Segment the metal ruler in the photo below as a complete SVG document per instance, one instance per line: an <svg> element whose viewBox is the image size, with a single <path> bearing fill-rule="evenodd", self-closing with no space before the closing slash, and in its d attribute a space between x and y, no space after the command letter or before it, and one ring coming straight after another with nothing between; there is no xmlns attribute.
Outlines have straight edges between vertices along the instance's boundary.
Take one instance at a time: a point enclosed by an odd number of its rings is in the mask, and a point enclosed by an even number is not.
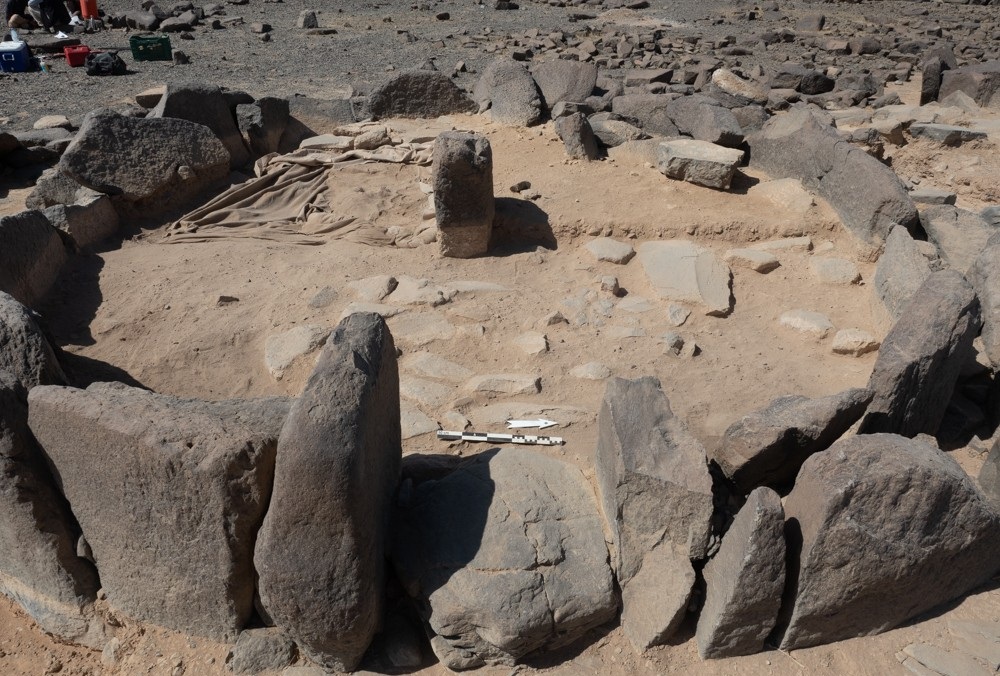
<svg viewBox="0 0 1000 676"><path fill-rule="evenodd" d="M487 433L452 431L441 430L436 433L439 440L497 443L505 443L552 446L565 444L563 438L559 437L496 433Z"/></svg>

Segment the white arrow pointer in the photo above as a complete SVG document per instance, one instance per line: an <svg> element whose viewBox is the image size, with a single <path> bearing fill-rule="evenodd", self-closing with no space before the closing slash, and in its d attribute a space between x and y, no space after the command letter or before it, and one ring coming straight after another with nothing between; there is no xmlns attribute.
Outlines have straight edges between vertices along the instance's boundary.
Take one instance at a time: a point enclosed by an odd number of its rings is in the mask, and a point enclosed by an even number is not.
<svg viewBox="0 0 1000 676"><path fill-rule="evenodd" d="M558 425L557 422L539 418L541 419L527 420L508 420L506 423L508 429L525 428L532 428L543 429Z"/></svg>

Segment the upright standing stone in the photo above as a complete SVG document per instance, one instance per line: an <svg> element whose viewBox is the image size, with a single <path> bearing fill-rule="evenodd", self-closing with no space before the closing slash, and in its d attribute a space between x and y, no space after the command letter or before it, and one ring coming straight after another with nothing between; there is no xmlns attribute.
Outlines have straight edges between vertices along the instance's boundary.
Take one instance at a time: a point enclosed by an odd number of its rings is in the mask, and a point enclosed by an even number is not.
<svg viewBox="0 0 1000 676"><path fill-rule="evenodd" d="M623 591L623 627L628 638L639 651L667 640L676 628L686 608L690 586L686 594L674 586L653 584L664 576L694 580L689 559L702 558L707 554L713 511L712 483L704 449L674 414L657 378L647 377L634 380L615 378L609 381L598 420L599 433L595 467L603 508L617 548L617 576ZM633 605L639 604L644 612L637 612Z"/></svg>
<svg viewBox="0 0 1000 676"><path fill-rule="evenodd" d="M0 370L0 591L18 603L44 630L62 639L98 647L102 644L101 622L96 618L92 607L99 584L96 572L90 563L75 554L79 528L65 501L59 493L28 428L27 394L24 387L9 373Z"/></svg>
<svg viewBox="0 0 1000 676"><path fill-rule="evenodd" d="M932 274L915 294L883 342L867 386L876 393L861 423L860 432L864 434L887 432L912 437L919 433L936 434L963 367L974 358L972 344L981 327L980 305L972 288L961 274L953 270L944 270Z"/></svg>
<svg viewBox="0 0 1000 676"><path fill-rule="evenodd" d="M982 337L986 354L994 366L1000 366L1000 237L994 236L989 241L988 245L981 251L969 273L968 278L974 289L981 304L983 320Z"/></svg>
<svg viewBox="0 0 1000 676"><path fill-rule="evenodd" d="M1000 517L962 468L951 457L925 442L886 434L860 435L839 441L828 450L811 457L803 467L784 505L790 562L788 594L779 631L781 650L792 650L853 637L880 633L952 599L987 581L1000 567Z"/></svg>
<svg viewBox="0 0 1000 676"><path fill-rule="evenodd" d="M434 148L433 160L434 196L441 254L447 257L468 258L485 254L488 249L495 209L493 191L492 151L488 139L474 134L455 132L444 132L437 137Z"/></svg>
<svg viewBox="0 0 1000 676"><path fill-rule="evenodd" d="M279 440L274 485L270 506L258 536L254 560L259 575L258 590L263 608L311 658L329 668L349 672L356 667L376 631L381 617L384 574L384 544L390 503L400 475L401 445L398 372L394 342L384 320L376 314L360 313L347 316L332 333L303 392L290 411Z"/></svg>
<svg viewBox="0 0 1000 676"><path fill-rule="evenodd" d="M278 432L290 405L286 398L210 401L181 399L115 383L95 383L85 390L53 386L36 386L29 394L29 424L50 463L91 548L109 605L125 615L189 633L220 639L234 639L250 618L254 599L253 542L270 494Z"/></svg>
<svg viewBox="0 0 1000 676"><path fill-rule="evenodd" d="M773 491L762 487L753 491L723 539L720 549L704 568L707 594L697 627L696 640L702 658L721 658L753 654L761 650L765 640L776 624L785 582L785 556L784 515L779 495Z"/></svg>

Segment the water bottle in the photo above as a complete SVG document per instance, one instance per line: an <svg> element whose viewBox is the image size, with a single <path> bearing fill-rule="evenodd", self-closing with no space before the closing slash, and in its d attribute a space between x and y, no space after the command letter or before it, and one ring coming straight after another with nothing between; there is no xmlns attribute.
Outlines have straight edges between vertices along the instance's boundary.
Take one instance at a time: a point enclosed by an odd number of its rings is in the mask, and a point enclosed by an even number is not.
<svg viewBox="0 0 1000 676"><path fill-rule="evenodd" d="M12 28L11 28L9 32L10 32L10 39L15 42L19 42L19 35L16 29Z"/></svg>

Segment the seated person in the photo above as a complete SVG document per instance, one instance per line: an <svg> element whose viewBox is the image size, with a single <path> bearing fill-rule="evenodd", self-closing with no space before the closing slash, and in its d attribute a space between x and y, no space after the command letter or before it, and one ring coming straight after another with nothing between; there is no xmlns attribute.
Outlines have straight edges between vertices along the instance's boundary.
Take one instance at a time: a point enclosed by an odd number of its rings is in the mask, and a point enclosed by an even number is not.
<svg viewBox="0 0 1000 676"><path fill-rule="evenodd" d="M8 28L21 29L32 29L38 26L32 17L28 12L28 0L8 0L6 4L6 20Z"/></svg>
<svg viewBox="0 0 1000 676"><path fill-rule="evenodd" d="M70 23L70 18L68 10L62 0L28 0L27 11L35 20L39 24L48 32L54 32L64 27L68 27Z"/></svg>

